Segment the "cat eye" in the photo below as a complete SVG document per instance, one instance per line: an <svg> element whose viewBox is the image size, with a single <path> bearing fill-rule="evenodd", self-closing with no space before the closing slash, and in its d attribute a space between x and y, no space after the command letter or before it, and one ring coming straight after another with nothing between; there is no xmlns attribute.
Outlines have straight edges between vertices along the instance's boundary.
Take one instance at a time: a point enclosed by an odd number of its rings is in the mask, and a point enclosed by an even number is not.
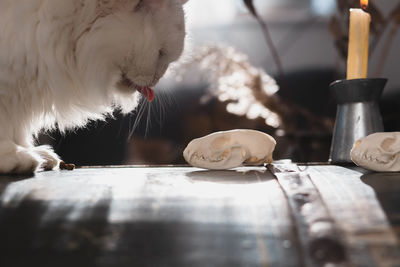
<svg viewBox="0 0 400 267"><path fill-rule="evenodd" d="M139 1L135 7L133 11L135 12L140 11L140 10L144 5L144 0L139 0Z"/></svg>
<svg viewBox="0 0 400 267"><path fill-rule="evenodd" d="M165 56L166 54L166 52L162 49L160 49L159 52L159 58L161 58Z"/></svg>

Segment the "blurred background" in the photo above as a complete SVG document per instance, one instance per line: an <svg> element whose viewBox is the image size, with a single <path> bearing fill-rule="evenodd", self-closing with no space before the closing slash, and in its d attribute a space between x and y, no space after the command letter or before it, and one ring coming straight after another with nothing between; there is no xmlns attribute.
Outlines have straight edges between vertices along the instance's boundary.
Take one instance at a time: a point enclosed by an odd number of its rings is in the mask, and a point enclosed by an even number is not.
<svg viewBox="0 0 400 267"><path fill-rule="evenodd" d="M173 65L155 89L157 98L151 104L143 100L137 110L127 116L115 111L115 117L103 122L92 122L87 128L74 130L62 135L57 132L42 134L39 142L52 144L57 152L65 161L79 165L159 164L183 164L182 151L190 140L217 131L241 128L256 129L272 135L277 141L274 159L290 158L297 162L323 162L328 160L336 108L335 100L329 91L329 84L335 80L345 79L349 7L360 7L359 0L253 0L258 15L266 24L275 49L267 44L259 23L246 7L243 0L190 0L185 6L188 36L185 52L180 61ZM400 51L400 36L398 28L400 21L400 0L370 0L369 11L372 17L369 68L369 77L385 77L388 81L380 105L386 131L400 131Z"/></svg>

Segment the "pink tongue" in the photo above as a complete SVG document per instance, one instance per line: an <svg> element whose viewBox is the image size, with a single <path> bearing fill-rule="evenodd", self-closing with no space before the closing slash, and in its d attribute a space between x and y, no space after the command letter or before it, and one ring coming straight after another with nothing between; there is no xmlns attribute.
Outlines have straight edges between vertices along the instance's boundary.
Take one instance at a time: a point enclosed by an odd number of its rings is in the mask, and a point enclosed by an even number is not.
<svg viewBox="0 0 400 267"><path fill-rule="evenodd" d="M146 98L149 102L153 101L154 97L154 92L151 88L147 87L142 87L138 88L138 90L142 95L146 97Z"/></svg>

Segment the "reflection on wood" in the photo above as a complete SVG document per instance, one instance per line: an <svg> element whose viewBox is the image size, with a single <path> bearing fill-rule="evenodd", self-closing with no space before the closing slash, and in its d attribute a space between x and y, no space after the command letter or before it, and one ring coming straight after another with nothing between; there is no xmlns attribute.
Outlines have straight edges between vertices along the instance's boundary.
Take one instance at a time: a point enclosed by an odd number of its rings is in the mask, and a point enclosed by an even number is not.
<svg viewBox="0 0 400 267"><path fill-rule="evenodd" d="M264 168L246 168L229 171L204 171L193 168L115 168L77 169L73 171L47 172L40 173L34 178L17 181L0 177L1 198L0 219L0 251L7 256L0 259L0 266L74 266L235 266L298 266L300 260L285 197L273 176Z"/></svg>
<svg viewBox="0 0 400 267"><path fill-rule="evenodd" d="M312 183L308 175L300 170L296 164L286 163L280 164L278 163L268 166L272 173L276 176L288 199L290 204L297 229L298 234L302 244L303 255L306 266L321 266L327 264L337 264L344 263L346 259L345 250L340 236L335 226L335 222L330 215L317 190Z"/></svg>
<svg viewBox="0 0 400 267"><path fill-rule="evenodd" d="M395 234L391 228L389 222L376 197L374 190L368 185L364 183L362 177L366 177L361 172L336 166L314 166L305 170L319 191L331 214L344 236L347 244L351 263L355 266L400 266L400 249L398 241ZM385 184L384 174L378 174L382 180L382 184ZM399 180L400 175L396 174Z"/></svg>
<svg viewBox="0 0 400 267"><path fill-rule="evenodd" d="M279 164L270 167L275 176L264 167L245 167L227 171L209 171L188 167L153 167L91 168L37 173L36 177L0 177L0 267L17 266L65 267L78 266L288 266L292 267L315 266L400 266L399 245L394 231L400 224L400 174L371 174L336 166L299 166L291 163Z"/></svg>

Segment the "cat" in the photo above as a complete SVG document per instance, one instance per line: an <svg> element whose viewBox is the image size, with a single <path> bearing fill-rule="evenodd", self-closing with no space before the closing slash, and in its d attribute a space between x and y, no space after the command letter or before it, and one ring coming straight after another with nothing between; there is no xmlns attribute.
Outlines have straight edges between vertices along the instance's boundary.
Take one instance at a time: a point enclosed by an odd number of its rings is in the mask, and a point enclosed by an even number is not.
<svg viewBox="0 0 400 267"><path fill-rule="evenodd" d="M40 130L58 128L62 131L69 128L82 127L90 120L102 119L116 109L120 109L124 113L130 112L137 106L140 94L152 101L154 92L152 88L164 74L170 63L178 59L184 49L185 33L185 22L183 6L186 0L0 0L0 174L32 174L38 170L50 170L58 167L60 159L50 146L34 146L34 140Z"/></svg>

